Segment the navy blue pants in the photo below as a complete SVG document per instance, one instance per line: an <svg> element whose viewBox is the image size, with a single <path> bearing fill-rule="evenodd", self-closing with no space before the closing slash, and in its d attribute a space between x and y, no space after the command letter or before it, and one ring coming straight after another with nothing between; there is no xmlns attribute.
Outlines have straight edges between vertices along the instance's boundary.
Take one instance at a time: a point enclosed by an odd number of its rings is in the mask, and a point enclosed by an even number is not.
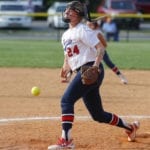
<svg viewBox="0 0 150 150"><path fill-rule="evenodd" d="M112 118L112 114L104 111L102 104L101 97L99 89L104 77L104 69L102 64L101 63L99 67L101 71L97 83L90 85L83 85L81 79L81 73L79 70L76 74L74 78L69 85L66 90L61 100L61 104L62 114L74 114L74 106L75 102L81 98L83 98L83 101L90 114L94 120L100 122L108 123L110 122Z"/></svg>
<svg viewBox="0 0 150 150"><path fill-rule="evenodd" d="M108 53L107 52L106 50L103 57L103 60L110 69L112 69L116 66L115 65L111 60L109 57Z"/></svg>

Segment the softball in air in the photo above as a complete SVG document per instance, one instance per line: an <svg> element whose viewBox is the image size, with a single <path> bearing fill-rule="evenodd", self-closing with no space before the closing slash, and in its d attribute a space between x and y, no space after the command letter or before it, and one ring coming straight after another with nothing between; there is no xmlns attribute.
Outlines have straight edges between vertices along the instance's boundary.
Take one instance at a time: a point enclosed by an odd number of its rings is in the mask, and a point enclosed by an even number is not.
<svg viewBox="0 0 150 150"><path fill-rule="evenodd" d="M40 94L40 88L35 86L33 87L32 87L31 91L32 95L37 96Z"/></svg>

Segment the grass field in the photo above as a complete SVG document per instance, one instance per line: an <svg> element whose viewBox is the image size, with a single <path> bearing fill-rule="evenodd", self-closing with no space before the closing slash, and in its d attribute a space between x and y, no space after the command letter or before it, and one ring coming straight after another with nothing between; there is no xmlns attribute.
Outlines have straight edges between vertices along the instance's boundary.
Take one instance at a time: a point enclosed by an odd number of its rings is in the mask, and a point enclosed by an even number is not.
<svg viewBox="0 0 150 150"><path fill-rule="evenodd" d="M63 62L63 52L62 47L60 42L54 41L44 40L46 41L25 40L26 41L20 40L18 41L14 40L1 40L0 43L0 67L25 67L52 68L56 68L61 67L61 66ZM110 57L113 61L115 63L121 68L124 69L134 69L149 70L150 68L150 48L149 50L150 43L145 41L146 42L140 41L142 42L120 42L116 43L112 42L108 43L108 47L107 50L109 55L110 53Z"/></svg>

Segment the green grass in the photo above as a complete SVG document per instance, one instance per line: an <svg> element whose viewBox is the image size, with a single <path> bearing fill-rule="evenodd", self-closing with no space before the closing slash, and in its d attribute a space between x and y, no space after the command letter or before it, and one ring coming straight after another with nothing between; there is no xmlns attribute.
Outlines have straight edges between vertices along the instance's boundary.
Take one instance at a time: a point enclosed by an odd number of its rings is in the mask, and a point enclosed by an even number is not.
<svg viewBox="0 0 150 150"><path fill-rule="evenodd" d="M25 40L26 41L19 40L21 41L13 41L7 40L9 41L0 41L0 67L59 67L62 65L63 57L63 50L62 50L60 42L48 41L37 41L33 40L29 41Z"/></svg>
<svg viewBox="0 0 150 150"><path fill-rule="evenodd" d="M23 40L18 40L20 41L12 40L1 40L0 43L0 67L34 67L57 68L62 66L63 60L63 50L60 42L54 41L47 41ZM118 42L116 43L112 42L108 43L108 47L107 50L110 57L117 66L122 69L136 69L149 70L150 68L150 44L149 42L145 42L141 41L143 42Z"/></svg>
<svg viewBox="0 0 150 150"><path fill-rule="evenodd" d="M118 65L121 67L119 68L128 69L145 69L149 70L150 68L150 44L149 42L145 42L141 41L142 42L135 41L137 42L125 42L113 43L109 43L108 50L109 55L110 55L112 60Z"/></svg>

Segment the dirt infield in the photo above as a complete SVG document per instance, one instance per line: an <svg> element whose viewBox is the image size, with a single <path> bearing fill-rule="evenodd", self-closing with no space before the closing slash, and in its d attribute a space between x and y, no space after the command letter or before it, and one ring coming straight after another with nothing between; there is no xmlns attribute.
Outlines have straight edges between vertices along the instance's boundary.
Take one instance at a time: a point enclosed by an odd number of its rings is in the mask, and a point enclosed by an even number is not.
<svg viewBox="0 0 150 150"><path fill-rule="evenodd" d="M68 84L60 83L59 69L40 69L4 68L0 68L0 150L47 150L48 145L56 143L57 139L60 135L61 131L61 125L59 120L60 112L60 107L59 105L62 93ZM133 71L123 70L124 73L128 79L129 83L128 85L123 85L118 78L108 68L105 72L105 78L101 90L104 108L108 111L115 113L123 117L129 121L139 120L141 124L141 128L137 133L137 138L135 142L127 142L127 138L123 129L122 129L104 124L100 124L91 120L91 119L81 100L78 101L75 106L75 114L76 116L73 128L72 133L77 150L150 150L150 71ZM41 91L40 96L36 97L32 96L30 92L32 87L36 85L40 87Z"/></svg>

